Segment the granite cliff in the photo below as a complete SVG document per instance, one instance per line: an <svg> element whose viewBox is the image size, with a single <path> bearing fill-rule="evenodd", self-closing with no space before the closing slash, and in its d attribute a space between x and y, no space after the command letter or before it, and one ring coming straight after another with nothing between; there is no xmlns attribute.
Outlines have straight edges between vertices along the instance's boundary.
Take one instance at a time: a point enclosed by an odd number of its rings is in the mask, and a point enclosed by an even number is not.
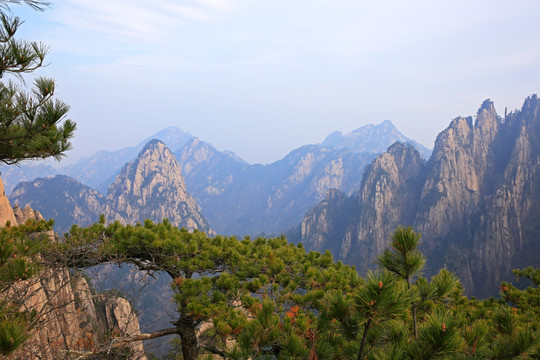
<svg viewBox="0 0 540 360"><path fill-rule="evenodd" d="M126 299L116 296L96 293L81 274L60 268L43 269L37 277L13 284L8 293L1 296L13 296L21 302L20 306L25 309L36 312L38 320L31 331L31 336L17 351L10 355L10 359L41 359L50 360L72 357L67 354L78 355L91 353L102 346L106 335L113 333L123 336L139 335L140 331L137 317L130 304ZM23 209L16 206L12 209L8 200L3 191L3 185L0 178L0 226L4 226L8 220L12 226L43 219L42 215L28 206ZM132 359L146 360L142 342L135 342L128 346ZM55 235L52 231L46 234L54 239Z"/></svg>
<svg viewBox="0 0 540 360"><path fill-rule="evenodd" d="M355 265L362 271L375 266L373 262L384 246L397 225L410 225L423 234L423 249L428 257L427 272L432 273L444 266L456 272L470 293L481 296L494 295L500 281L512 278L511 269L527 265L540 266L540 243L536 235L540 225L540 104L538 96L534 95L526 99L522 108L507 115L504 119L498 116L491 101L485 101L479 109L474 122L472 118L457 117L437 138L434 150L428 162L424 162L416 150L407 145L395 144L387 152L378 156L366 170L360 189L349 198L334 194L310 210L299 228L299 238L309 249L324 250L325 246L336 250L337 257ZM339 217L341 226L334 225ZM354 207L342 205L354 203Z"/></svg>
<svg viewBox="0 0 540 360"><path fill-rule="evenodd" d="M105 211L106 217L110 220L118 220L128 224L132 224L148 219L158 222L166 218L174 225L192 230L197 229L208 233L212 233L210 226L200 212L199 206L187 191L178 161L164 143L158 140L152 140L146 144L135 161L127 163L108 190Z"/></svg>

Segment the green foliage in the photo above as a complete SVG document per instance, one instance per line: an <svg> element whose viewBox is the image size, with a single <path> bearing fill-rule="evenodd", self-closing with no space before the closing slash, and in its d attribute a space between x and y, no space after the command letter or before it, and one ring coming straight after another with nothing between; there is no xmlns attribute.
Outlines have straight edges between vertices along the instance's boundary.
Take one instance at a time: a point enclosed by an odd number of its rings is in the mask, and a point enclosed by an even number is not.
<svg viewBox="0 0 540 360"><path fill-rule="evenodd" d="M404 279L409 283L412 277L417 274L422 270L425 263L425 258L418 248L420 244L421 234L417 233L410 227L405 228L400 226L395 231L390 243L390 249L386 248L383 253L376 259L379 266L391 272Z"/></svg>
<svg viewBox="0 0 540 360"><path fill-rule="evenodd" d="M48 222L42 221L38 222L30 221L25 225L15 227L11 226L0 228L0 292L2 296L0 302L0 353L7 355L16 349L28 336L28 332L33 324L34 313L19 309L24 299L20 297L18 291L25 286L24 281L36 275L40 269L40 262L37 256L50 240L47 236L39 233L52 228L52 221Z"/></svg>
<svg viewBox="0 0 540 360"><path fill-rule="evenodd" d="M409 356L412 359L447 359L456 358L463 346L463 340L460 334L460 330L457 323L449 311L438 310L429 315L422 324L419 329L419 338L410 345Z"/></svg>
<svg viewBox="0 0 540 360"><path fill-rule="evenodd" d="M418 359L439 358L443 359L534 358L539 352L537 285L521 291L506 282L501 288L504 300L480 300L464 298L459 280L448 271L442 270L430 279L418 276L425 260L417 248L420 236L409 229L398 228L389 249L380 257L382 266L391 264L392 273L385 269L367 274L365 279L359 277L354 268L333 261L330 253L305 252L303 247L289 244L284 237L274 238L241 239L219 236L210 239L204 233L175 228L167 221L160 223L146 221L141 225L133 226L101 222L85 228L73 227L63 240L41 253L48 263L83 268L107 262L120 264L129 263L144 271L163 271L169 274L178 312L177 320L173 322L182 338L176 347L181 346L183 355L170 354L171 358L196 359L214 354L229 359ZM535 280L536 272L530 268L516 274ZM196 339L195 332L201 327L207 329Z"/></svg>
<svg viewBox="0 0 540 360"><path fill-rule="evenodd" d="M21 280L25 280L35 275L39 269L39 264L36 260L36 256L50 240L48 236L41 232L52 228L52 221L48 222L42 221L38 222L30 221L27 224L15 227L10 226L8 227L0 228L0 289L3 293L16 282Z"/></svg>
<svg viewBox="0 0 540 360"><path fill-rule="evenodd" d="M25 92L16 84L12 81L0 83L0 161L9 164L16 164L24 160L33 159L41 159L52 157L59 159L71 146L69 141L75 130L75 123L65 117L70 108L60 100L54 100L55 84L54 80L46 78L36 78L31 92ZM8 16L6 12L9 3L18 4L22 1L12 0L0 2L0 79L9 74L22 78L21 74L33 72L42 66L48 49L38 42L31 42L14 39L15 34L22 23L21 18ZM27 0L23 2L38 10L42 10L49 3L36 0Z"/></svg>
<svg viewBox="0 0 540 360"><path fill-rule="evenodd" d="M378 323L392 319L403 314L411 301L410 293L402 283L396 280L392 274L385 271L379 272L368 272L366 280L366 284L356 289L352 294L355 309L362 321L366 321L371 320Z"/></svg>
<svg viewBox="0 0 540 360"><path fill-rule="evenodd" d="M0 353L3 355L7 355L15 350L27 339L28 335L27 331L28 329L28 322L23 313L16 310L8 304L4 302L0 302L0 314L1 318L0 323Z"/></svg>

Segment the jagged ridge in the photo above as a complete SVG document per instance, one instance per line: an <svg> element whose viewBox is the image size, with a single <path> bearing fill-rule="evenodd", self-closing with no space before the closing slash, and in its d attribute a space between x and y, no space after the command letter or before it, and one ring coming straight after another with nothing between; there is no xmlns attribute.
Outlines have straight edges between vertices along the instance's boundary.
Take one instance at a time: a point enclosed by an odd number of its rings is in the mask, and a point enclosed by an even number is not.
<svg viewBox="0 0 540 360"><path fill-rule="evenodd" d="M485 101L479 109L474 124L472 118L456 118L437 138L432 156L426 165L415 149L402 145L394 146L376 159L366 171L359 191L351 197L358 205L345 211L339 206L329 207L327 202L315 206L303 221L300 230L301 241L309 248L325 250L319 246L330 241L326 239L328 233L340 233L332 247L338 249L338 257L356 265L362 270L374 267L373 260L385 245L393 229L399 225L412 225L423 234L423 248L428 258L428 273L445 266L459 274L464 284L472 293L482 296L494 294L500 281L511 278L511 268L529 265L538 266L539 245L535 232L539 229L540 185L540 105L537 95L526 98L522 109L508 114L504 120L498 116L491 101ZM344 217L346 226L339 231L323 224L328 217Z"/></svg>

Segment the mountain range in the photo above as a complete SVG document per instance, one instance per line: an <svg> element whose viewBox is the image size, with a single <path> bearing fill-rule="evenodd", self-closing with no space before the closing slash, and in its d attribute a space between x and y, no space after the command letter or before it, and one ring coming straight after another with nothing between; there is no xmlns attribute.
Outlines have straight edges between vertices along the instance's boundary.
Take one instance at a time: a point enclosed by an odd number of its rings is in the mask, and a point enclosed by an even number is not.
<svg viewBox="0 0 540 360"><path fill-rule="evenodd" d="M106 196L74 179L64 175L37 179L31 182L22 182L12 191L11 200L13 204L26 204L36 209L43 209L45 217L55 219L55 231L67 231L72 224L85 225L98 221L100 214L104 214L108 221L119 221L123 223L132 224L148 219L159 222L166 218L174 225L192 230L197 229L213 235L214 232L202 214L196 202L187 191L178 163L170 150L159 140L155 139L148 142L140 152L136 159L125 164L113 183L109 186L108 195Z"/></svg>
<svg viewBox="0 0 540 360"><path fill-rule="evenodd" d="M329 189L336 188L349 194L358 187L364 168L378 154L382 152L391 144L399 140L412 142L397 131L389 120L377 125L367 125L337 139L334 133L321 144L307 145L294 150L281 160L267 165L249 164L231 152L218 150L211 145L176 128L168 128L155 135L172 149L180 167L179 171L186 185L176 184L193 196L214 230L219 233L236 235L284 232L299 222L306 211L324 197ZM110 205L118 195L110 187L121 174L119 164L144 145L113 152L100 151L93 156L65 169L69 173L77 175L69 179L63 176L24 182L12 190L11 199L13 203L30 203L47 217L56 218L57 228L63 230L71 223L87 224L90 218L97 219L98 212L107 213L111 219L118 218L112 213L120 211ZM27 179L36 172L30 166L27 176L25 166L10 171L1 175L12 180L18 171L20 177ZM157 156L155 165L165 172L169 171L166 166L157 165ZM417 143L419 150L428 155L429 151ZM53 197L55 189L61 192ZM102 205L108 201L109 205Z"/></svg>
<svg viewBox="0 0 540 360"><path fill-rule="evenodd" d="M496 294L499 282L510 278L512 268L529 265L540 266L540 247L536 236L540 227L540 104L537 95L526 98L522 108L500 118L491 101L485 100L475 117L457 117L437 137L433 152L427 159L412 141L403 138L390 122L363 127L348 134L332 133L320 144L306 145L294 150L281 160L267 165L249 164L230 152L222 152L196 137L184 135L174 153L161 141L151 140L142 148L137 158L124 165L121 170L108 170L99 180L108 186L107 195L64 175L17 184L11 195L11 201L22 206L29 203L46 217L56 218L59 229L72 223L87 224L103 213L110 219L133 223L148 218L158 221L165 216L175 224L221 234L244 235L287 233L292 241L302 242L307 249L322 251L330 249L336 258L355 265L361 273L374 267L375 258L384 248L394 229L399 225L412 226L423 235L422 248L428 260L426 274L432 274L443 266L458 274L471 294L484 296Z"/></svg>
<svg viewBox="0 0 540 360"><path fill-rule="evenodd" d="M502 117L498 116L491 101L486 100L479 109L475 120L471 117L457 117L437 137L433 153L426 163L416 149L406 144L395 144L376 158L367 168L362 178L361 186L350 196L336 189L309 211L290 237L301 242L309 249L322 251L329 248L337 258L347 263L356 265L360 273L375 267L374 261L386 245L391 234L398 225L411 226L422 234L422 248L428 260L426 273L434 273L444 266L459 275L465 287L473 295L484 296L496 294L501 281L512 279L511 270L519 267L540 265L540 244L538 237L540 226L540 100L535 94L525 100L522 108Z"/></svg>

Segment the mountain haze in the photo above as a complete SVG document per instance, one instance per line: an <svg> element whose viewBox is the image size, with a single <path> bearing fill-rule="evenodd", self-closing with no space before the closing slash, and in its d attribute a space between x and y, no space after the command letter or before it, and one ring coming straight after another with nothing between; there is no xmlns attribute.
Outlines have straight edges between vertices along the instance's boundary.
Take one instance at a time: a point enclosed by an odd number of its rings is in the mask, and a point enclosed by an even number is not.
<svg viewBox="0 0 540 360"><path fill-rule="evenodd" d="M323 199L328 190L335 188L349 194L358 188L365 167L379 153L398 140L413 142L399 133L389 120L379 125L367 125L343 136L339 142L334 135L330 135L323 143L303 146L292 151L282 159L267 165L254 164L250 165L227 153L220 152L211 145L198 139L193 139L175 154L182 168L188 190L196 198L204 213L218 233L238 235L267 233L272 234L283 232L300 221L303 215L314 204Z"/></svg>
<svg viewBox="0 0 540 360"><path fill-rule="evenodd" d="M391 121L385 119L381 124L375 125L367 125L352 131L345 135L341 132L337 131L329 135L320 145L326 147L346 148L356 153L373 153L378 154L383 152L394 142L410 143L416 148L425 159L428 159L432 151L417 142L406 137L398 131ZM394 140L389 144L389 139Z"/></svg>
<svg viewBox="0 0 540 360"><path fill-rule="evenodd" d="M187 192L178 163L170 150L160 140L151 140L142 150L136 160L126 164L109 189L107 197L74 179L63 175L47 178L39 178L31 182L22 182L12 191L11 202L23 206L28 204L41 211L45 217L55 219L55 230L66 231L72 224L85 225L98 221L100 214L105 214L109 221L118 220L124 223L134 223L149 219L157 222L167 217L171 223L177 226L183 226L191 230L195 229L212 233L210 226L202 215L195 201Z"/></svg>
<svg viewBox="0 0 540 360"><path fill-rule="evenodd" d="M114 151L101 150L89 157L82 158L74 164L61 167L57 169L42 163L26 163L20 166L0 166L7 193L9 194L18 183L22 181L31 181L39 177L45 177L57 175L67 175L92 188L106 194L108 186L113 182L124 164L136 158L138 154L149 141L153 139L158 139L165 143L168 147L174 151L182 147L192 136L182 131L176 127L168 127L147 138L135 146L127 147Z"/></svg>
<svg viewBox="0 0 540 360"><path fill-rule="evenodd" d="M479 109L474 122L472 118L456 118L437 138L432 155L427 164L417 151L408 145L396 144L375 159L364 174L361 187L350 197L334 192L324 201L313 207L301 223L299 239L309 248L316 250L333 249L338 258L356 265L362 271L374 267L374 260L386 244L393 230L399 225L410 225L423 234L423 247L428 259L427 270L432 273L444 266L459 274L466 288L478 296L495 295L498 284L503 280L509 279L513 268L530 265L540 266L540 245L537 235L540 224L540 104L537 95L526 98L522 108L507 115L504 119L498 116L491 101L486 100Z"/></svg>
<svg viewBox="0 0 540 360"><path fill-rule="evenodd" d="M249 164L230 151L219 151L210 144L186 134L176 128L168 128L156 135L179 147L174 154L180 166L180 170L164 176L170 179L184 177L186 189L201 207L201 211L219 234L252 235L281 233L298 223L309 208L323 199L329 189L337 188L349 195L359 187L364 168L380 152L397 140L411 141L398 132L390 121L377 125L367 125L341 137L342 141L325 140L322 144L306 145L294 150L281 160L267 165ZM164 210L157 211L158 201L153 201L147 213L144 209L150 199L139 198L133 203L125 201L133 196L122 192L132 185L126 178L127 173L123 175L125 188L121 192L117 185L110 187L114 182L118 182L121 168L113 169L122 160L131 157L139 146L112 152L99 152L89 159L81 160L77 165L62 169L76 175L80 183L85 184L82 180L92 178L91 183L95 184L101 181L101 185L96 189L103 193L108 193L106 213L110 219L122 218L128 222L146 216L156 219L167 214L169 218L185 217L178 214L171 214ZM75 190L73 186L66 183L66 178L58 178L51 183L41 180L40 184ZM88 217L97 219L97 211L104 211L102 207L88 204L88 215L80 220L86 225ZM79 198L81 210L85 207L83 199L86 195L67 192L68 196L61 192L58 198ZM154 154L155 158L152 162L156 164L167 159L168 167L174 167L172 160L169 156ZM59 222L63 224L78 223L73 216L69 215ZM56 204L49 198L48 205L39 204L44 207L63 208L63 204ZM22 202L21 186L13 197ZM172 209L178 206L167 199L166 205ZM185 187L181 182L172 185L171 189ZM138 177L152 176L150 172L142 171ZM58 216L65 210L52 210L51 214ZM49 210L42 208L44 214L48 216ZM80 191L85 192L89 190L81 187ZM63 184L53 185L56 180Z"/></svg>

